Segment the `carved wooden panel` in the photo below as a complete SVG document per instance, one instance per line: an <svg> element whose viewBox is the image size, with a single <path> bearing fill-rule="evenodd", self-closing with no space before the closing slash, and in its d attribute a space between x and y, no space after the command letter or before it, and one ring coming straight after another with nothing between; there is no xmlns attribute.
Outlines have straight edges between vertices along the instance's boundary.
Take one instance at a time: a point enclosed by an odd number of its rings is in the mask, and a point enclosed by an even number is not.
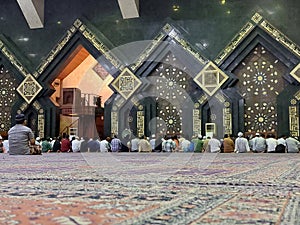
<svg viewBox="0 0 300 225"><path fill-rule="evenodd" d="M17 83L15 79L13 77L10 71L6 69L4 65L0 65L0 117L1 119L0 124L0 131L7 131L10 129L11 125L11 110L12 106L16 99L16 93Z"/></svg>
<svg viewBox="0 0 300 225"><path fill-rule="evenodd" d="M282 76L287 72L287 68L281 61L259 43L237 67L234 72L239 79L238 85L238 90L245 100L245 131L250 132L266 132L268 131L277 132L277 107L276 101L277 97L286 85L286 83Z"/></svg>

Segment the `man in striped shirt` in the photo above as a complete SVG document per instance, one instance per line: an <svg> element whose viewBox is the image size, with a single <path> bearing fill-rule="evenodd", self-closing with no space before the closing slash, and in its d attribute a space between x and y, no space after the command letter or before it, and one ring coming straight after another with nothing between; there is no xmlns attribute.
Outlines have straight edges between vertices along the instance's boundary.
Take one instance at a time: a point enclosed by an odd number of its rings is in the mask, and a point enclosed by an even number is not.
<svg viewBox="0 0 300 225"><path fill-rule="evenodd" d="M115 134L114 137L111 142L111 151L114 152L119 152L117 151L121 150L122 146L122 144L120 140L120 138L119 140Z"/></svg>

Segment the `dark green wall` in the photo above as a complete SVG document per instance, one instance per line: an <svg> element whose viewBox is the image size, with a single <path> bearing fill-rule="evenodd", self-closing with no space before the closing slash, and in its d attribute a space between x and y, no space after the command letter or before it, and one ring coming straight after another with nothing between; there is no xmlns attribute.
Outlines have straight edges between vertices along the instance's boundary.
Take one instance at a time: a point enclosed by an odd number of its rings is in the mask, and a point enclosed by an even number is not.
<svg viewBox="0 0 300 225"><path fill-rule="evenodd" d="M200 51L209 59L214 59L218 54L241 28L251 17L255 12L259 12L267 20L296 43L300 45L300 17L299 12L300 4L300 0L226 0L226 4L222 5L219 0L140 0L140 18L123 20L116 0L45 0L45 25L43 29L30 30L21 12L16 0L1 0L0 21L0 32L10 39L16 49L22 54L21 58L28 58L28 69L32 70L36 69L42 60L72 25L76 18L85 19L89 21L110 40L115 47L132 42L152 39L167 21L171 21L177 27L181 27L185 32L185 39L195 46L198 46ZM175 12L171 9L174 4L180 7L179 11ZM200 45L204 43L208 43L207 49ZM28 41L23 40L28 37Z"/></svg>

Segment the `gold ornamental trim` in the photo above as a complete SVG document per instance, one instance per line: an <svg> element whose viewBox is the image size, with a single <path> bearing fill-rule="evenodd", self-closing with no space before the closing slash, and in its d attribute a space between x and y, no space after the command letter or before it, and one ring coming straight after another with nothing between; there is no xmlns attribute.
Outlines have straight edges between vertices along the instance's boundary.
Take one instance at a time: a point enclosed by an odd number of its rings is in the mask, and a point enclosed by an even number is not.
<svg viewBox="0 0 300 225"><path fill-rule="evenodd" d="M298 56L299 58L300 56L300 50L299 46L292 41L277 29L266 20L263 20L259 26L269 34L277 41L286 47L292 52Z"/></svg>
<svg viewBox="0 0 300 225"><path fill-rule="evenodd" d="M294 96L299 102L300 100L300 89Z"/></svg>
<svg viewBox="0 0 300 225"><path fill-rule="evenodd" d="M205 102L207 101L208 97L206 94L204 94L201 96L200 97L198 101L200 104L201 105Z"/></svg>
<svg viewBox="0 0 300 225"><path fill-rule="evenodd" d="M42 89L42 87L31 74L28 74L26 77L19 86L18 85L17 91L23 98L29 105L33 100L40 92ZM35 104L34 106L36 106Z"/></svg>
<svg viewBox="0 0 300 225"><path fill-rule="evenodd" d="M111 114L111 133L114 134L118 134L118 112L114 111L112 111Z"/></svg>
<svg viewBox="0 0 300 225"><path fill-rule="evenodd" d="M193 134L194 136L197 135L201 134L201 113L200 109L196 108L198 109L193 109Z"/></svg>
<svg viewBox="0 0 300 225"><path fill-rule="evenodd" d="M231 110L230 105L224 108L223 109L223 122L224 134L232 134L232 114Z"/></svg>
<svg viewBox="0 0 300 225"><path fill-rule="evenodd" d="M257 24L261 21L263 17L258 13L256 13L252 16L251 20Z"/></svg>
<svg viewBox="0 0 300 225"><path fill-rule="evenodd" d="M300 55L300 47L292 41L272 25L266 20L258 13L255 13L252 17L250 22L247 23L240 31L231 41L221 52L214 61L219 65L229 56L244 39L254 28L256 25L263 29L265 31L277 41L287 48L292 52L299 57Z"/></svg>
<svg viewBox="0 0 300 225"><path fill-rule="evenodd" d="M45 134L44 132L45 128L44 130L45 124L45 118L44 114L38 114L38 133L39 137L44 138Z"/></svg>
<svg viewBox="0 0 300 225"><path fill-rule="evenodd" d="M105 56L105 58L109 60L109 61L112 65L120 70L121 70L125 67L124 66L121 62L110 50L104 43L100 41L94 33L85 25L81 25L79 29L79 30L86 39L99 51Z"/></svg>
<svg viewBox="0 0 300 225"><path fill-rule="evenodd" d="M127 68L126 67L116 79L112 81L111 85L116 89L118 93L120 93L122 97L126 99L126 100L130 98L136 90L140 87L142 83L139 78L138 78Z"/></svg>
<svg viewBox="0 0 300 225"><path fill-rule="evenodd" d="M290 134L293 136L297 136L295 137L299 136L299 112L297 108L297 106L289 106L289 120L290 130Z"/></svg>
<svg viewBox="0 0 300 225"><path fill-rule="evenodd" d="M20 107L20 113L25 112L25 111L28 107L29 106L27 102L23 102L21 106Z"/></svg>
<svg viewBox="0 0 300 225"><path fill-rule="evenodd" d="M219 100L220 103L224 103L225 106L225 103L226 99L223 94L217 93L215 96L215 98Z"/></svg>
<svg viewBox="0 0 300 225"><path fill-rule="evenodd" d="M44 72L44 71L47 67L55 58L69 41L70 41L73 36L75 32L75 31L72 32L73 29L69 29L60 41L59 43L55 45L55 46L50 52L46 58L42 61L37 70L38 73L34 73L34 76L37 77L42 73Z"/></svg>
<svg viewBox="0 0 300 225"><path fill-rule="evenodd" d="M197 59L202 65L205 65L208 61L207 59L203 57L200 53L193 49L192 45L190 45L187 41L180 37L178 33L174 27L167 23L163 28L161 32L157 35L156 36L146 48L136 61L135 63L130 66L131 70L134 71L146 60L166 37L167 36L171 37L174 40L187 52Z"/></svg>
<svg viewBox="0 0 300 225"><path fill-rule="evenodd" d="M8 49L2 41L0 41L0 45L1 51L3 54L17 70L25 77L27 76L28 72L23 66L19 60L17 60L17 59L13 53Z"/></svg>
<svg viewBox="0 0 300 225"><path fill-rule="evenodd" d="M42 107L38 101L34 101L33 105L36 111L39 111Z"/></svg>
<svg viewBox="0 0 300 225"><path fill-rule="evenodd" d="M300 83L300 62L290 73L290 75L294 78Z"/></svg>
<svg viewBox="0 0 300 225"><path fill-rule="evenodd" d="M108 59L112 65L121 70L124 67L118 58L114 55L112 53L108 47L102 42L98 39L98 38L81 20L77 19L62 38L61 39L54 47L47 56L41 63L38 67L37 72L34 73L34 76L37 77L40 75L55 58L65 46L72 38L78 30L90 43Z"/></svg>
<svg viewBox="0 0 300 225"><path fill-rule="evenodd" d="M198 74L194 79L194 80L208 95L213 96L216 92L216 91L220 89L222 85L229 77L212 62L210 61Z"/></svg>
<svg viewBox="0 0 300 225"><path fill-rule="evenodd" d="M131 102L136 106L138 106L139 102L139 99L134 96L131 98Z"/></svg>
<svg viewBox="0 0 300 225"><path fill-rule="evenodd" d="M137 131L138 137L142 137L140 136L144 135L144 127L145 129L144 125L145 121L144 115L144 111L137 111Z"/></svg>
<svg viewBox="0 0 300 225"><path fill-rule="evenodd" d="M135 63L130 66L131 70L134 71L139 67L142 65L142 64L150 55L156 48L161 42L165 37L166 35L162 32L160 32L151 42L146 48L136 61ZM167 26L166 24L165 27Z"/></svg>
<svg viewBox="0 0 300 225"><path fill-rule="evenodd" d="M239 32L231 41L221 52L214 61L219 65L224 61L224 59L228 57L237 47L245 38L254 28L255 26L250 22L248 22Z"/></svg>
<svg viewBox="0 0 300 225"><path fill-rule="evenodd" d="M178 42L183 49L187 52L193 56L203 65L205 65L208 61L207 59L203 57L200 53L194 50L190 43L185 40L178 35L174 29L173 32L171 31L169 36L171 37Z"/></svg>
<svg viewBox="0 0 300 225"><path fill-rule="evenodd" d="M290 105L289 108L289 121L290 133L291 135L296 137L300 135L299 131L300 125L299 110L299 106L297 106L297 102L299 102L300 100L300 90L294 94L295 99L291 99Z"/></svg>

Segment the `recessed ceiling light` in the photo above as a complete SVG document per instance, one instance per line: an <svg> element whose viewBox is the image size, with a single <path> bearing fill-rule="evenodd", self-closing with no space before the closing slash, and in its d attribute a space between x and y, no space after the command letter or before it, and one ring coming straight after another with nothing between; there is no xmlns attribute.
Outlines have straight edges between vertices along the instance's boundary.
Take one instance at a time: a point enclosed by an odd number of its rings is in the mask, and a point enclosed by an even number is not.
<svg viewBox="0 0 300 225"><path fill-rule="evenodd" d="M21 37L17 40L20 41L24 41L25 42L29 41L29 38L25 37Z"/></svg>

